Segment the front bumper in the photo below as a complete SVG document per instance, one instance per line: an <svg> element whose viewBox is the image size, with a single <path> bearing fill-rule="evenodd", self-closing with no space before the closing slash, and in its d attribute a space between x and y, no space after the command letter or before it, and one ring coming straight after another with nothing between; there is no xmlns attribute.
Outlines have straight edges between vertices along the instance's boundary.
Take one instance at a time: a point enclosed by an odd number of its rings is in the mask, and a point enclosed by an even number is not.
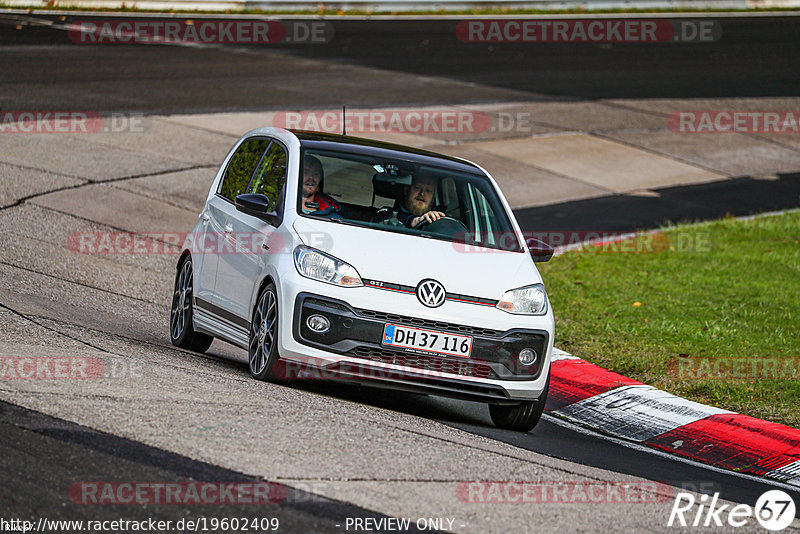
<svg viewBox="0 0 800 534"><path fill-rule="evenodd" d="M502 331L405 316L355 307L343 301L302 291L295 298L291 328L293 340L304 346L340 356L335 363L325 362L325 373L339 378L366 379L373 383L407 390L433 392L450 396L488 400L495 402L509 401L520 397L509 392L526 388L549 371L548 351L551 344L549 333L544 330L517 328ZM406 351L381 345L384 327L387 323L473 337L472 350L469 358ZM308 317L314 314L325 316L331 323L330 330L323 334L314 333L306 324ZM516 355L524 348L533 348L539 356L535 364L526 367L519 363Z"/></svg>

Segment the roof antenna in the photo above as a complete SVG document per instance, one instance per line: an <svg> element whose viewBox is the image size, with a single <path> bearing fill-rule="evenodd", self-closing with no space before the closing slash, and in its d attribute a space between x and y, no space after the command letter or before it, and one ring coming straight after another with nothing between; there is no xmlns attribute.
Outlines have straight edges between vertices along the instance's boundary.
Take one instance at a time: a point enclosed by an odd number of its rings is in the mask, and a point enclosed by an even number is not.
<svg viewBox="0 0 800 534"><path fill-rule="evenodd" d="M343 103L342 110L342 135L345 136L346 134L346 107Z"/></svg>

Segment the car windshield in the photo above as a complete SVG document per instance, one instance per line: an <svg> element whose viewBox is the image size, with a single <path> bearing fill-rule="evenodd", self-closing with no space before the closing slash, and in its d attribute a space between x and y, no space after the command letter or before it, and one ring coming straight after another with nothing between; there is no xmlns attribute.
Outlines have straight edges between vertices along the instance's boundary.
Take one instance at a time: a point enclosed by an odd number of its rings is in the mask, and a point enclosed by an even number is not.
<svg viewBox="0 0 800 534"><path fill-rule="evenodd" d="M297 212L309 217L429 238L466 243L483 247L519 252L523 250L491 181L477 170L475 175L443 168L402 161L391 161L367 155L305 148L301 168ZM425 220L425 213L433 212L427 219L438 219L432 222Z"/></svg>

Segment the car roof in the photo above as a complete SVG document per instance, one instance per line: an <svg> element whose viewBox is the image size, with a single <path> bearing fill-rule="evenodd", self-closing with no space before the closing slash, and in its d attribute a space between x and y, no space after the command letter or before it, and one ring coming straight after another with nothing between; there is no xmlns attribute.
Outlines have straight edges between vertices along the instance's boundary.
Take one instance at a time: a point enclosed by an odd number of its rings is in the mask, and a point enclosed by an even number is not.
<svg viewBox="0 0 800 534"><path fill-rule="evenodd" d="M351 153L372 156L379 158L400 160L462 172L486 176L478 166L462 159L434 152L397 144L351 136L300 130L290 130L298 139L303 148L307 148Z"/></svg>

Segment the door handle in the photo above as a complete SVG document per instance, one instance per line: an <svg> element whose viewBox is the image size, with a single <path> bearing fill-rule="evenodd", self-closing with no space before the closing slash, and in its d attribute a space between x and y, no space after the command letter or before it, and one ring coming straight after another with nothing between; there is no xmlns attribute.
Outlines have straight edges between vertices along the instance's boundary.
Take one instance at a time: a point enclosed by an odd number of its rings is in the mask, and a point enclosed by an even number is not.
<svg viewBox="0 0 800 534"><path fill-rule="evenodd" d="M203 223L207 223L209 221L210 217L207 213L203 213L201 217L203 222Z"/></svg>
<svg viewBox="0 0 800 534"><path fill-rule="evenodd" d="M233 229L232 225L231 224L227 224L225 228L225 233L232 233Z"/></svg>

